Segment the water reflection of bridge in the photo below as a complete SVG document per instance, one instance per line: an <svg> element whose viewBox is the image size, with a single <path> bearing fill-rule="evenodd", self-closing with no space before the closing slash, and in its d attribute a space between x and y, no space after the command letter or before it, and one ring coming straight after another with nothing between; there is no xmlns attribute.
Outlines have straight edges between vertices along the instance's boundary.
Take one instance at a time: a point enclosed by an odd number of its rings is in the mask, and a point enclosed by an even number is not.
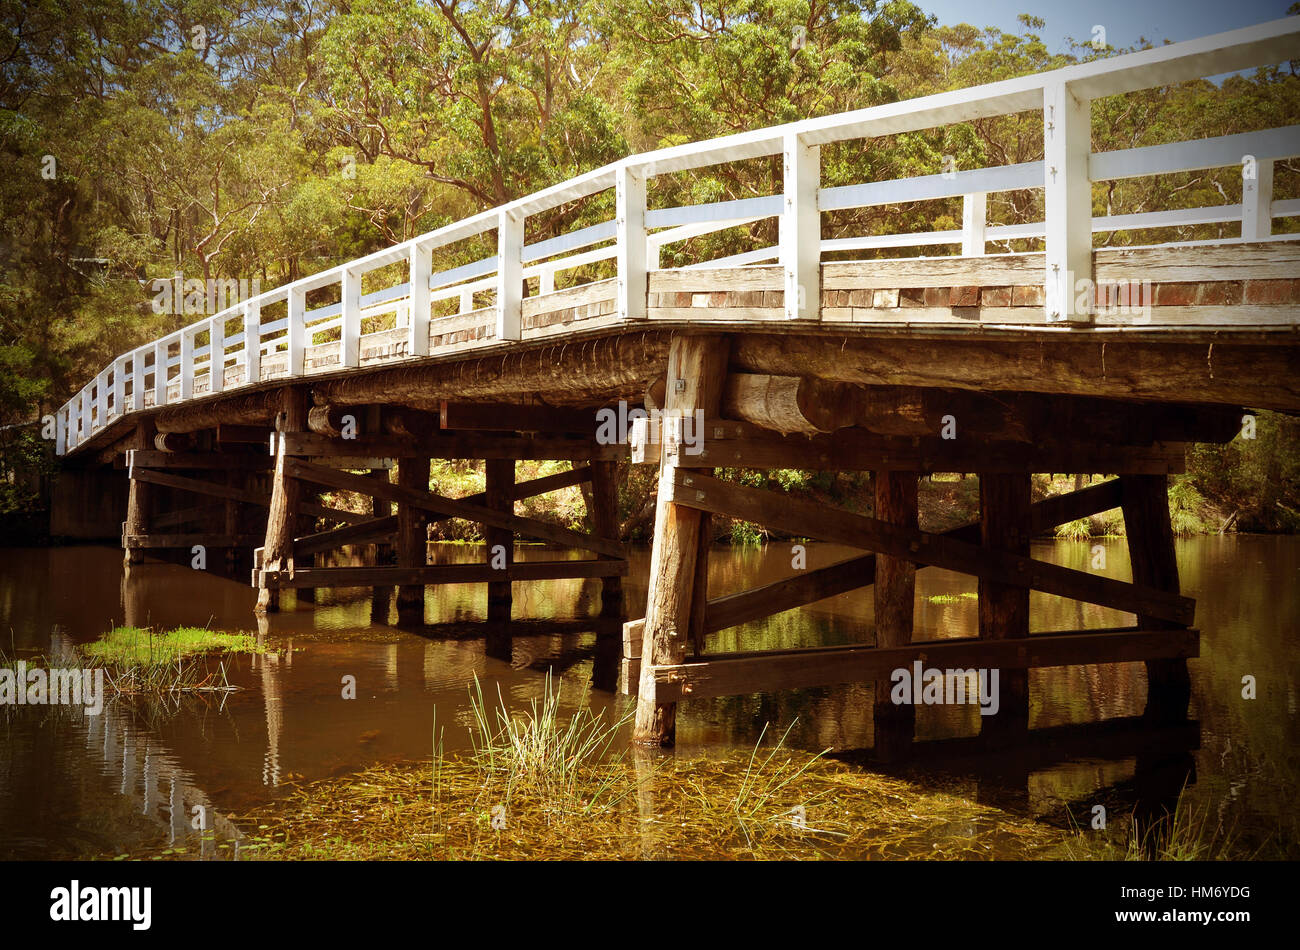
<svg viewBox="0 0 1300 950"><path fill-rule="evenodd" d="M102 759L104 774L120 774L118 793L138 802L141 815L165 832L168 846L194 848L199 857L216 857L219 843L230 842L236 856L242 834L235 824L217 810L206 792L194 784L193 775L182 767L177 756L149 730L138 725L133 714L118 701L108 702L100 716L83 716L87 754Z"/></svg>

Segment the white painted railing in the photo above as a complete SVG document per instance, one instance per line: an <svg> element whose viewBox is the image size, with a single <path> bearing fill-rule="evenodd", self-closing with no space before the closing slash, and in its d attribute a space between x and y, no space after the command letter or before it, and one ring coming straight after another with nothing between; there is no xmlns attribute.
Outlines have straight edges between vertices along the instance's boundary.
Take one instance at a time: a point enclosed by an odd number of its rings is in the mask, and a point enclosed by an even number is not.
<svg viewBox="0 0 1300 950"><path fill-rule="evenodd" d="M121 415L171 404L170 384L177 384L179 402L192 399L200 382L209 394L222 392L232 368L241 387L268 379L267 358L285 359L284 379L307 375L306 354L318 337L338 334L340 369L360 366L364 320L390 315L405 331L404 352L393 360L428 356L433 305L457 300L458 314L473 313L477 294L493 297L496 342L521 340L525 280L537 279L537 294L554 293L556 274L606 260L616 260L616 314L622 321L647 318L648 279L666 245L769 218L778 219L778 245L690 264L691 268L735 267L772 260L782 268L786 318L818 319L820 302L820 264L825 253L902 247L959 246L962 256L983 256L989 242L1044 239L1047 320L1087 323L1092 314L1073 310L1075 281L1091 279L1093 232L1240 222L1241 236L1221 243L1269 239L1274 218L1300 215L1300 200L1272 200L1273 162L1300 155L1300 126L1102 153L1090 153L1090 100L1285 61L1300 48L1300 16L1210 37L985 85L636 155L381 251L261 294L119 356L57 413L57 452L64 455ZM1043 112L1043 161L828 188L821 187L820 146L1029 111ZM1242 204L1093 218L1091 212L1091 182L1245 165ZM774 154L784 158L783 194L658 209L647 207L647 182L655 177ZM959 196L963 198L962 230L821 239L821 213ZM615 219L530 244L524 242L527 218L614 188ZM1043 188L1045 219L1041 222L989 227L986 218L988 193ZM494 231L498 241L494 256L434 273L432 252ZM364 275L404 261L406 281L363 295ZM307 310L307 294L337 285L339 303ZM286 316L263 323L265 309L284 303ZM227 323L239 320L241 331L227 336Z"/></svg>

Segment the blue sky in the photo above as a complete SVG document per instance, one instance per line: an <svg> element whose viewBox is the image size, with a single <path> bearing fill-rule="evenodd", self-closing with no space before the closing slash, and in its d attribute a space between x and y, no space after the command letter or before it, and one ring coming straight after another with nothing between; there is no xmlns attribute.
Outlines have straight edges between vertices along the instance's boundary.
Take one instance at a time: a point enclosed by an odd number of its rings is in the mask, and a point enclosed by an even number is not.
<svg viewBox="0 0 1300 950"><path fill-rule="evenodd" d="M1142 36L1157 46L1166 40L1182 41L1285 17L1292 0L912 0L925 11L936 15L942 24L967 22L979 27L996 26L1008 32L1019 32L1016 16L1024 11L1045 19L1047 26L1039 33L1051 52L1066 52L1066 36L1083 41L1091 38L1093 25L1104 25L1109 45L1119 48L1134 45Z"/></svg>

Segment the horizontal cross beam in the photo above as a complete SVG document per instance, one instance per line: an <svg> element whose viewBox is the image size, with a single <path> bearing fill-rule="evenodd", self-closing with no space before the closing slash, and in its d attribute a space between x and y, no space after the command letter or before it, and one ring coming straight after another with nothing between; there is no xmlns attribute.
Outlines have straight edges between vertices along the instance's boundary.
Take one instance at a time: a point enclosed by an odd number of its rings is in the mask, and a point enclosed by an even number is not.
<svg viewBox="0 0 1300 950"><path fill-rule="evenodd" d="M573 578L578 579L625 576L627 572L627 562L622 560L550 560L517 562L500 569L484 564L435 565L415 568L391 567L361 567L309 568L290 571L257 571L254 585L272 589L294 588L371 587L473 583L485 583L504 580L517 581L532 581Z"/></svg>
<svg viewBox="0 0 1300 950"><path fill-rule="evenodd" d="M419 490L404 488L371 478L344 473L287 456L285 460L285 472L287 476L341 490L352 491L394 503L403 504L444 517L458 518L508 530L516 534L591 551L608 557L623 558L623 546L616 541L597 538L537 520Z"/></svg>
<svg viewBox="0 0 1300 950"><path fill-rule="evenodd" d="M1192 658L1199 655L1199 632L1193 629L1155 630L1127 628L1112 630L1040 634L1017 640L983 640L975 638L919 642L900 647L881 648L852 646L720 656L678 664L652 667L657 703L796 688L888 680L895 669L910 669L917 660L926 668L950 670L993 669L1027 669L1170 658Z"/></svg>
<svg viewBox="0 0 1300 950"><path fill-rule="evenodd" d="M921 564L932 565L1018 587L1024 587L1189 626L1194 614L1194 601L1176 594L1112 579L990 549L941 535L911 530L874 519L768 491L735 485L704 475L678 470L667 484L670 502L785 530L793 534L837 542Z"/></svg>

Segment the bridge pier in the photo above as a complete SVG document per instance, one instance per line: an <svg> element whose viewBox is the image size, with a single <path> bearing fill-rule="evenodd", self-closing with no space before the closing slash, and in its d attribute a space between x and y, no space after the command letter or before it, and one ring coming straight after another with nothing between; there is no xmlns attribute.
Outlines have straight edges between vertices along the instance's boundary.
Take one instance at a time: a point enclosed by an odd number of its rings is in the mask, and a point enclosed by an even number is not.
<svg viewBox="0 0 1300 950"><path fill-rule="evenodd" d="M680 470L664 454L661 463L643 640L648 663L642 668L634 730L634 740L644 744L672 745L675 740L676 703L658 701L651 665L677 665L685 658L697 587L697 561L700 555L701 512L696 508L674 503L673 480ZM725 337L677 335L671 341L668 363L663 448L669 444L670 419L677 417L683 426L693 426L697 409L707 417L716 417L720 408L729 344ZM697 470L681 469L682 474Z"/></svg>
<svg viewBox="0 0 1300 950"><path fill-rule="evenodd" d="M510 624L512 609L512 595L510 579L488 581L488 618L486 650L488 656L509 662L512 658ZM486 459L484 463L485 475L485 505L493 510L512 513L514 507L511 493L515 484L515 462L511 459ZM483 524L486 561L494 571L500 571L502 577L508 578L510 568L514 563L514 536L510 529Z"/></svg>
<svg viewBox="0 0 1300 950"><path fill-rule="evenodd" d="M875 559L874 590L875 642L878 647L906 647L912 640L915 610L915 564L905 559L877 555ZM891 698L891 681L885 678L875 682L873 716L876 751L885 759L901 759L912 742L915 728L915 706L908 704L895 704ZM881 521L912 531L918 530L918 473L882 471L875 474L875 513Z"/></svg>
<svg viewBox="0 0 1300 950"><path fill-rule="evenodd" d="M656 443L652 429L640 432L632 459L659 462L659 490L646 617L625 624L622 690L638 693L636 740L646 744L671 745L678 700L874 681L875 755L886 760L911 754L919 695L893 697L889 685L920 660L927 678L937 669L942 693L958 678L944 670L974 670L998 673L996 710L980 717L982 748L1023 742L1029 730L1029 671L1036 668L1143 660L1151 683L1146 717L1161 725L1185 719L1188 695L1186 660L1199 654L1191 600L1180 596L1168 510L1167 475L1183 469L1182 438L1229 441L1233 434L1231 413L1092 401L1045 400L1033 394L1010 394L991 402L975 394L906 393L887 387L854 390L801 378L707 373L708 379L721 379L724 399L712 403L702 369L712 337L672 341L668 408L712 406L702 445L691 451L668 426ZM872 552L745 591L708 597L693 512L753 522L789 536L839 543ZM704 635L874 584L875 644L728 654L706 653ZM1132 582L1032 559L1029 540L1054 526L1123 507L1134 564ZM714 477L718 468L854 470L875 472L875 508L871 517ZM973 576L977 584L977 636L939 640L914 636L916 568L934 565ZM979 521L940 534L918 529L918 475L935 472L974 472L980 481ZM1031 589L1135 614L1136 627L1030 633L1029 597ZM1121 476L1033 503L1032 472L1104 471Z"/></svg>
<svg viewBox="0 0 1300 950"><path fill-rule="evenodd" d="M263 570L292 572L294 568L294 536L299 510L300 487L298 480L290 476L288 470L289 458L286 435L304 432L307 427L307 391L300 387L287 387L281 391L281 407L276 419L276 460L272 485L272 493L260 566ZM256 609L258 613L276 612L280 605L279 590L263 586L259 591Z"/></svg>
<svg viewBox="0 0 1300 950"><path fill-rule="evenodd" d="M131 477L128 492L127 515L123 527L123 537L148 534L150 513L153 500L153 487L148 483ZM155 430L154 421L148 417L136 423L134 436L131 441L131 448L142 450L152 449ZM144 551L140 548L124 545L124 563L128 566L140 563L144 557Z"/></svg>
<svg viewBox="0 0 1300 950"><path fill-rule="evenodd" d="M1168 481L1165 475L1131 475L1123 477L1123 513L1134 582L1145 584L1157 589L1175 592L1179 591L1179 578L1168 501ZM1155 723L1164 724L1185 720L1190 700L1190 681L1186 658L1147 659L1148 698L1143 716ZM1139 623L1154 629L1182 630L1186 625L1151 616L1139 616Z"/></svg>
<svg viewBox="0 0 1300 950"><path fill-rule="evenodd" d="M397 507L397 522L396 545L398 567L413 570L426 566L428 557L427 519L424 512L409 503L398 502ZM426 457L401 458L398 465L397 485L401 490L428 492L430 477L430 460ZM398 586L396 606L400 623L421 623L424 617L425 585L409 583Z"/></svg>

